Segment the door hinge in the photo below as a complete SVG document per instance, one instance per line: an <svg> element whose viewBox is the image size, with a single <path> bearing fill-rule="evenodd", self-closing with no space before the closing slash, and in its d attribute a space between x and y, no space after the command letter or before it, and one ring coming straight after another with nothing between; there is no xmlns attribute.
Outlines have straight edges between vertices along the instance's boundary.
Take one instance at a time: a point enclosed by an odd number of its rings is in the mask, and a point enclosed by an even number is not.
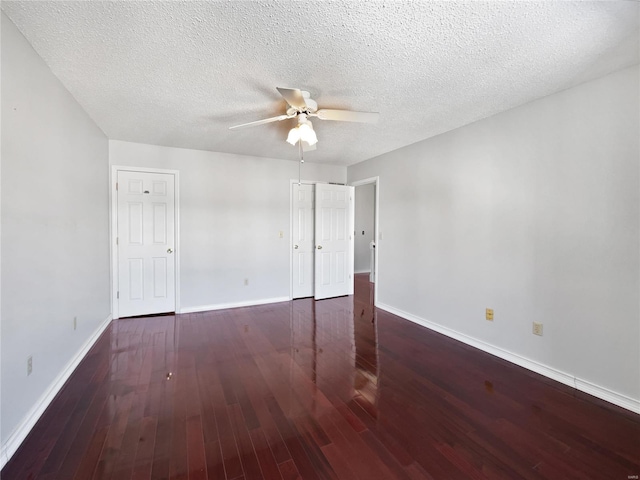
<svg viewBox="0 0 640 480"><path fill-rule="evenodd" d="M116 188L115 188L117 192L118 190L118 182L116 182Z"/></svg>
<svg viewBox="0 0 640 480"><path fill-rule="evenodd" d="M116 237L116 245L119 245L119 237Z"/></svg>
<svg viewBox="0 0 640 480"><path fill-rule="evenodd" d="M119 290L117 293L117 299L119 299Z"/></svg>

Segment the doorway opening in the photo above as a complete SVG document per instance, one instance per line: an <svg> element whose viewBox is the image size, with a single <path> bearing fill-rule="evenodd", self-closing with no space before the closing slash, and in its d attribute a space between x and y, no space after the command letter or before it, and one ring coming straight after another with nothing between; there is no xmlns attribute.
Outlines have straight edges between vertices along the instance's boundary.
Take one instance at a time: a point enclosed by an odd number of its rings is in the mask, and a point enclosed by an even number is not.
<svg viewBox="0 0 640 480"><path fill-rule="evenodd" d="M379 242L380 238L379 219L379 176L356 181L350 183L355 189L356 194L355 215L355 250L354 255L356 259L355 268L355 273L368 273L370 282L374 284L373 289L374 305L377 305L377 298L379 279Z"/></svg>
<svg viewBox="0 0 640 480"><path fill-rule="evenodd" d="M375 183L369 183L355 187L355 231L354 254L354 266L356 274L368 274L370 283L375 283Z"/></svg>

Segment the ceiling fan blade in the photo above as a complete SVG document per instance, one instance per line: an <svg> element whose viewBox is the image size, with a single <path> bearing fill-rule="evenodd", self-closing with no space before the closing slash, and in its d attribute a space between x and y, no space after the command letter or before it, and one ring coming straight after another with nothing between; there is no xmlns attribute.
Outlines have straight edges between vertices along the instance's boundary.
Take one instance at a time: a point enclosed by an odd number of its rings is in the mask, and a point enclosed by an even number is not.
<svg viewBox="0 0 640 480"><path fill-rule="evenodd" d="M313 151L317 149L317 144L311 145L310 145L303 141L302 144L302 148L303 152Z"/></svg>
<svg viewBox="0 0 640 480"><path fill-rule="evenodd" d="M293 116L285 115L281 115L265 119L229 127L230 130L248 127L269 123L284 120L289 118L293 118Z"/></svg>
<svg viewBox="0 0 640 480"><path fill-rule="evenodd" d="M307 105L303 96L301 90L288 88L276 87L279 92L286 101L290 106L296 109L301 110L306 109Z"/></svg>
<svg viewBox="0 0 640 480"><path fill-rule="evenodd" d="M346 121L352 122L375 123L378 121L379 113L375 112L359 112L343 110L325 109L321 109L316 112L315 116L323 120Z"/></svg>

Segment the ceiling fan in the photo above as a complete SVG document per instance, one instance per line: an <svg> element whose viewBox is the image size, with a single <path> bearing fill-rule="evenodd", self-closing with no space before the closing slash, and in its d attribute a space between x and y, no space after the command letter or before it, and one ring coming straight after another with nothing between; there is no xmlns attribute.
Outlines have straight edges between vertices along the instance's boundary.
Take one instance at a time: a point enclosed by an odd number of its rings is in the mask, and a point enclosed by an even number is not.
<svg viewBox="0 0 640 480"><path fill-rule="evenodd" d="M269 118L242 124L230 127L231 130L248 127L295 118L297 119L297 125L290 130L287 141L293 145L300 142L305 151L314 149L317 142L317 137L309 118L314 117L324 120L342 121L368 123L376 123L379 115L377 112L361 112L331 109L319 109L316 101L312 99L309 92L294 88L285 88L277 87L277 89L289 106L284 114Z"/></svg>

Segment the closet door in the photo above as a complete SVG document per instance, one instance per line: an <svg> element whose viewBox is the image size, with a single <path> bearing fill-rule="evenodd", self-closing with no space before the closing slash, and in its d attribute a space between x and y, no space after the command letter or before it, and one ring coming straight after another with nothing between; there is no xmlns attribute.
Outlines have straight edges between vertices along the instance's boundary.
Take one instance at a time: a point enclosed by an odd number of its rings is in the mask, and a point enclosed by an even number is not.
<svg viewBox="0 0 640 480"><path fill-rule="evenodd" d="M315 268L314 299L321 299L353 294L354 248L353 230L354 220L354 187L328 184L316 184L315 189Z"/></svg>
<svg viewBox="0 0 640 480"><path fill-rule="evenodd" d="M292 298L313 297L314 291L314 185L308 184L293 184L292 201L293 199L292 223Z"/></svg>

